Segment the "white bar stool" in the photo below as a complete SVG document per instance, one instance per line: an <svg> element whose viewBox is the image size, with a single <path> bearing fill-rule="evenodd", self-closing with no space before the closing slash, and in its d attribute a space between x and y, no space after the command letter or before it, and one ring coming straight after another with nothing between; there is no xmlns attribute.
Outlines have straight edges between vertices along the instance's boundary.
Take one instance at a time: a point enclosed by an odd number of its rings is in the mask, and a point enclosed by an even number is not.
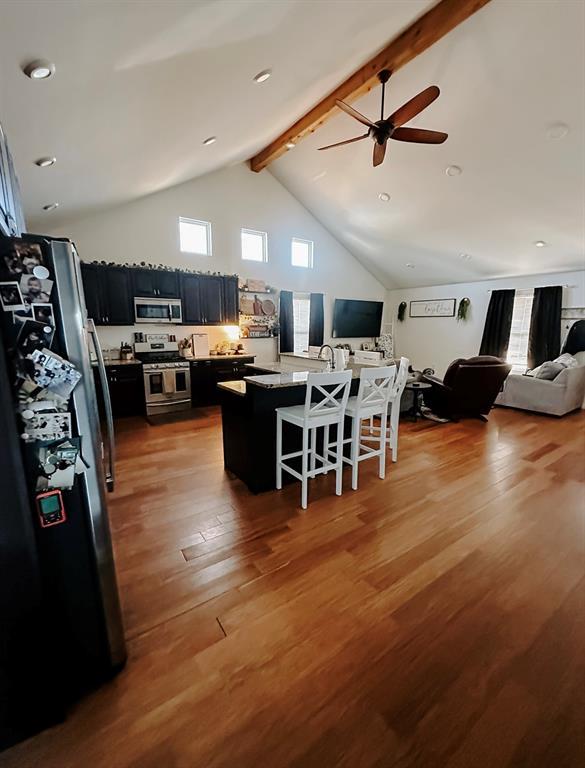
<svg viewBox="0 0 585 768"><path fill-rule="evenodd" d="M386 439L391 449L393 463L397 461L398 447L398 436L401 398L408 378L408 370L410 363L409 358L401 357L399 367L391 389L388 406L390 411L390 417L389 424L387 424L387 419L380 421L380 428L374 425L373 416L370 420L369 430L371 435L376 435L380 433L383 424L387 425L386 432Z"/></svg>
<svg viewBox="0 0 585 768"><path fill-rule="evenodd" d="M331 470L336 470L336 495L342 495L342 468L344 419L352 375L351 370L337 372L325 373L309 373L307 379L307 391L304 405L276 408L277 427L276 488L282 489L282 474L283 470L300 480L302 485L301 504L303 509L307 509L308 479ZM302 429L302 450L282 455L282 426L283 420ZM331 425L337 426L337 437L335 443L335 458L333 462L329 462L329 453L325 447L323 456L318 455L316 451L316 430L321 427L325 428L325 446L329 443L328 432ZM284 461L301 456L301 473L287 465ZM316 466L317 459L321 464L320 468ZM319 399L313 402L315 393Z"/></svg>
<svg viewBox="0 0 585 768"><path fill-rule="evenodd" d="M352 469L352 489L357 491L359 463L365 459L379 457L379 477L383 479L385 475L386 439L380 428L378 432L378 447L374 448L365 444L364 440L372 441L377 439L362 434L362 423L364 419L372 419L377 415L382 423L386 423L388 412L388 404L396 374L396 365L386 367L362 368L360 376L360 383L357 397L349 397L346 409L346 415L352 419L352 426L351 437L343 441L351 444L350 457L344 457L343 461L351 465Z"/></svg>

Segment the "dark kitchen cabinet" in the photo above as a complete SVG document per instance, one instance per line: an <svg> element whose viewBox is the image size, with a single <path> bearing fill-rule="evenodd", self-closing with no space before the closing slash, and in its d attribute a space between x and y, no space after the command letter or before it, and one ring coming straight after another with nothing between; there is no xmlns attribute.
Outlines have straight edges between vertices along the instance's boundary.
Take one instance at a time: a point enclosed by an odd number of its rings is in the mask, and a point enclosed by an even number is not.
<svg viewBox="0 0 585 768"><path fill-rule="evenodd" d="M200 278L198 275L184 274L181 277L181 289L182 309L183 323L191 325L200 325L204 323L201 304L200 289Z"/></svg>
<svg viewBox="0 0 585 768"><path fill-rule="evenodd" d="M134 315L131 280L128 268L95 265L82 263L81 267L84 290L88 314L97 325L132 325L134 321Z"/></svg>
<svg viewBox="0 0 585 768"><path fill-rule="evenodd" d="M202 318L203 324L225 324L224 305L224 280L223 276L199 276L200 282L199 286Z"/></svg>
<svg viewBox="0 0 585 768"><path fill-rule="evenodd" d="M222 381L242 380L246 375L253 375L245 365L254 361L254 356L242 356L237 358L225 358L219 357L209 360L197 360L191 362L191 383L192 403L193 407L218 404L220 400L220 394L216 384Z"/></svg>
<svg viewBox="0 0 585 768"><path fill-rule="evenodd" d="M180 294L179 283L179 277L177 272L153 269L131 269L132 276L133 294L136 297L153 298L151 297L164 298L179 298Z"/></svg>
<svg viewBox="0 0 585 768"><path fill-rule="evenodd" d="M106 373L113 414L114 418L145 415L145 398L142 365L137 364L129 365L114 365L106 367ZM102 403L101 384L96 368L94 374L98 396L98 402ZM103 417L103 408L101 408L102 413Z"/></svg>
<svg viewBox="0 0 585 768"><path fill-rule="evenodd" d="M224 280L224 323L230 325L239 325L239 297L238 278L234 276L227 276L223 278Z"/></svg>

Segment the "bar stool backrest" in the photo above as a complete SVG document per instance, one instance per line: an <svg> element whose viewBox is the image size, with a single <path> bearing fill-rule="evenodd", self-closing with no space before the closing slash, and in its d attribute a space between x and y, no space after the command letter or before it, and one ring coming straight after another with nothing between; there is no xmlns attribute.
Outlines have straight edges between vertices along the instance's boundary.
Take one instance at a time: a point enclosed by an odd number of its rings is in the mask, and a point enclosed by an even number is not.
<svg viewBox="0 0 585 768"><path fill-rule="evenodd" d="M347 403L352 375L351 370L326 373L309 373L307 380L307 391L305 403L305 418L316 416L328 416L341 418L342 414L345 410Z"/></svg>
<svg viewBox="0 0 585 768"><path fill-rule="evenodd" d="M396 374L396 365L382 367L362 368L360 375L360 383L357 398L357 406L358 410L365 407L379 406L384 407L386 406L390 397Z"/></svg>
<svg viewBox="0 0 585 768"><path fill-rule="evenodd" d="M391 401L400 400L408 378L409 359L401 356L399 367L391 390L390 399Z"/></svg>

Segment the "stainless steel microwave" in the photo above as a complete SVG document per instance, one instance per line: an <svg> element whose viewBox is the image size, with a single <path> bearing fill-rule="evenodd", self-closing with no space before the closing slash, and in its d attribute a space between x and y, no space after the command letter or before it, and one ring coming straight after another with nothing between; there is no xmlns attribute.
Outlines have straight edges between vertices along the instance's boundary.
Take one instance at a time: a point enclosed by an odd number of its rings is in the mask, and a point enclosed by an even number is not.
<svg viewBox="0 0 585 768"><path fill-rule="evenodd" d="M178 324L182 323L182 309L181 300L176 299L148 298L134 297L135 319L135 323L171 323Z"/></svg>

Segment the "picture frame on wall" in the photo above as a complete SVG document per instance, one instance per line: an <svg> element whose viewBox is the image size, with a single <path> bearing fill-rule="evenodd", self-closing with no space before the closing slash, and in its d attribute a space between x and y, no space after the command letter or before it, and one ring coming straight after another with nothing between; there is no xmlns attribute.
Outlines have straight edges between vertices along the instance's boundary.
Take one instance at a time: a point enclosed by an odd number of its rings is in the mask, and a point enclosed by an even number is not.
<svg viewBox="0 0 585 768"><path fill-rule="evenodd" d="M455 317L456 301L455 297L448 299L418 300L410 301L409 314L410 318L435 317Z"/></svg>

